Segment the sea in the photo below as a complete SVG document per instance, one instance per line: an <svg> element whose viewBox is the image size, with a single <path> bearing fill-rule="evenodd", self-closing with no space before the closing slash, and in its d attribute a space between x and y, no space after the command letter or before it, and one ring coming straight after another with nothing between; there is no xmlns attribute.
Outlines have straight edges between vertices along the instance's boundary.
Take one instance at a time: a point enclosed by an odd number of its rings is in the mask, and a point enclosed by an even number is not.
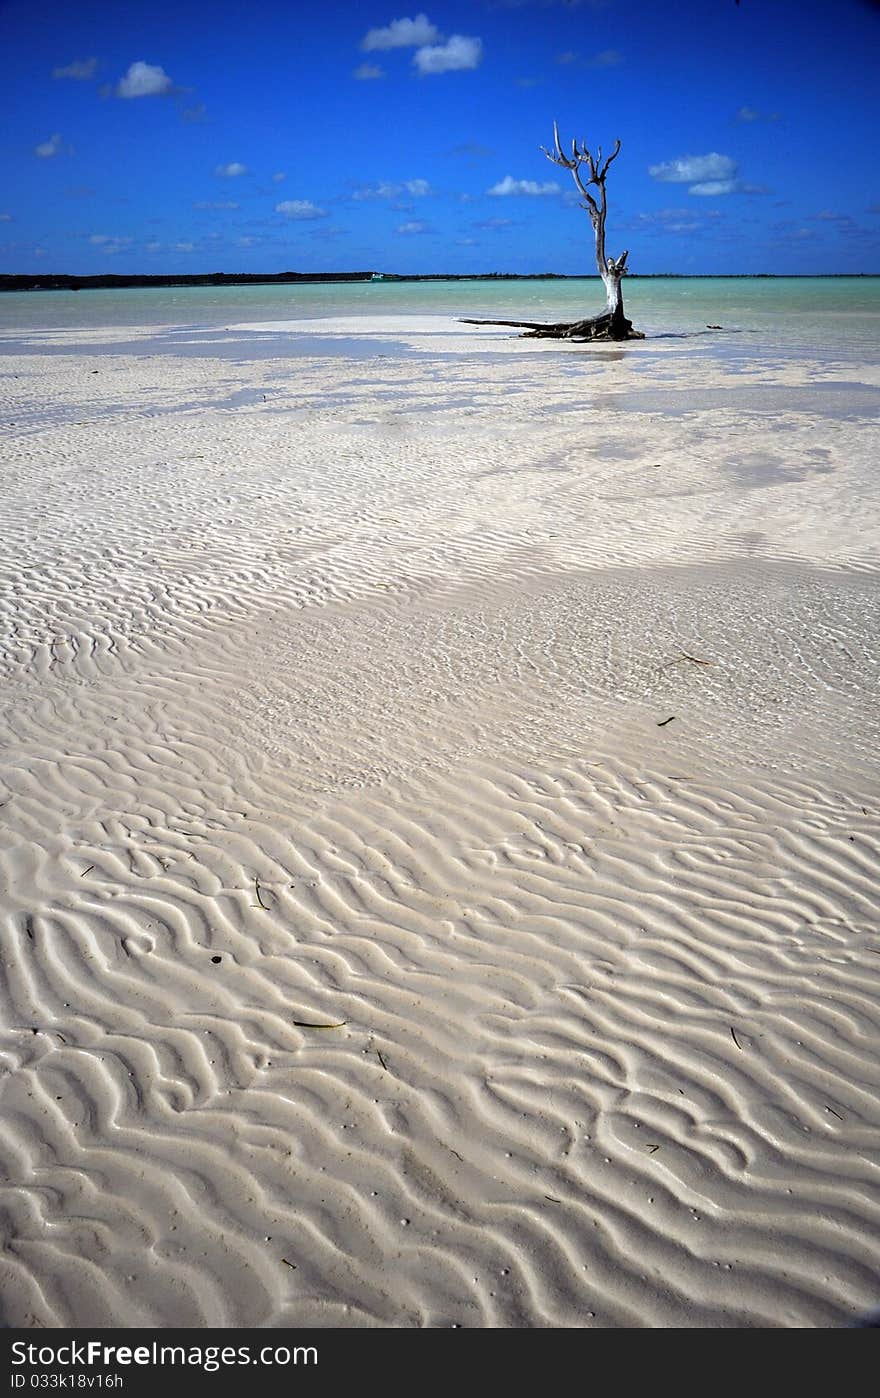
<svg viewBox="0 0 880 1398"><path fill-rule="evenodd" d="M581 318L601 311L605 296L598 278L471 280L253 285L212 287L174 287L11 292L0 294L0 335L14 339L19 332L162 326L215 328L247 323L346 317L430 315L552 321ZM780 349L828 352L859 360L880 350L880 276L851 277L632 277L624 284L626 313L648 338L694 337L713 327Z"/></svg>

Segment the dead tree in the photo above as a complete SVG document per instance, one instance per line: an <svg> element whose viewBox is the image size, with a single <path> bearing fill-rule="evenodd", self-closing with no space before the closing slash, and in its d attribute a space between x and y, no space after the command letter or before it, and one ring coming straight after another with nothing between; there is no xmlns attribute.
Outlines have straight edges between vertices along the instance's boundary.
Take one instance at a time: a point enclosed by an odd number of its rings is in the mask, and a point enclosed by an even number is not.
<svg viewBox="0 0 880 1398"><path fill-rule="evenodd" d="M463 323L500 325L527 330L527 337L559 338L580 341L601 339L618 340L645 338L624 315L621 281L627 270L628 249L615 259L606 255L605 242L605 227L607 206L605 182L609 167L620 152L621 144L617 139L613 152L603 161L601 146L594 157L583 143L572 142L572 154L567 156L562 150L557 125L554 121L555 152L540 147L549 160L571 172L582 199L581 205L589 214L594 231L597 268L606 290L606 309L597 316L575 322L543 323L466 319Z"/></svg>

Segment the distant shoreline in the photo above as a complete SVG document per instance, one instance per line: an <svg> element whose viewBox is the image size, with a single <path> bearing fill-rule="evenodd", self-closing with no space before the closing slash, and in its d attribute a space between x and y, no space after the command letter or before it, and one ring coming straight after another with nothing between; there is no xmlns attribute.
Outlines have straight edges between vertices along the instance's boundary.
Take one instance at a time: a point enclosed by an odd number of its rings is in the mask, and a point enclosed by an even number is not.
<svg viewBox="0 0 880 1398"><path fill-rule="evenodd" d="M592 281L597 279L597 273L578 276L550 272L529 274L499 272L479 274L402 274L357 272L310 273L288 272L274 274L224 273L173 275L144 275L0 274L0 292L27 291L232 286L239 285L271 285L376 283L486 281L563 280ZM678 273L632 274L630 280L791 280L873 278L880 273L856 273L788 274L750 273L734 274L684 274Z"/></svg>

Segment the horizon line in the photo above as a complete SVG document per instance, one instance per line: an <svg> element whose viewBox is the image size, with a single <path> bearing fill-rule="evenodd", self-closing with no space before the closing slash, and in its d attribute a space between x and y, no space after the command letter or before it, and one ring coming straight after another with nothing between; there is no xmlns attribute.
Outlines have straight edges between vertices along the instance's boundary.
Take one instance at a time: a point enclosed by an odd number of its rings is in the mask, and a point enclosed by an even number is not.
<svg viewBox="0 0 880 1398"><path fill-rule="evenodd" d="M124 284L184 285L195 284L348 283L381 285L386 283L425 281L556 280L599 281L599 273L572 274L553 272L430 272L404 273L365 271L302 272L286 270L282 272L188 272L184 273L112 272L73 273L67 272L0 272L0 291L84 289L102 289L100 285L86 285L76 288L45 285L52 282L103 283L124 290ZM665 272L630 273L627 280L725 280L859 279L880 277L880 271L789 273L765 272ZM10 282L28 284L10 286Z"/></svg>

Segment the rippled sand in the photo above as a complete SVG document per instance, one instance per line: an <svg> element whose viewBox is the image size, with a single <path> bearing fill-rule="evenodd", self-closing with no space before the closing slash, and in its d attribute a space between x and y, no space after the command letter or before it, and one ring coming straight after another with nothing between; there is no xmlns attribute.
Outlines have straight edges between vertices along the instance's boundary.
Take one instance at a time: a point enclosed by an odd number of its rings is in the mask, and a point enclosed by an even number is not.
<svg viewBox="0 0 880 1398"><path fill-rule="evenodd" d="M843 1326L880 1303L878 741L876 372L688 340L599 349L536 343L435 317L191 331L44 332L0 343L4 502L0 525L0 898L5 973L0 1012L2 1307L10 1325Z"/></svg>

